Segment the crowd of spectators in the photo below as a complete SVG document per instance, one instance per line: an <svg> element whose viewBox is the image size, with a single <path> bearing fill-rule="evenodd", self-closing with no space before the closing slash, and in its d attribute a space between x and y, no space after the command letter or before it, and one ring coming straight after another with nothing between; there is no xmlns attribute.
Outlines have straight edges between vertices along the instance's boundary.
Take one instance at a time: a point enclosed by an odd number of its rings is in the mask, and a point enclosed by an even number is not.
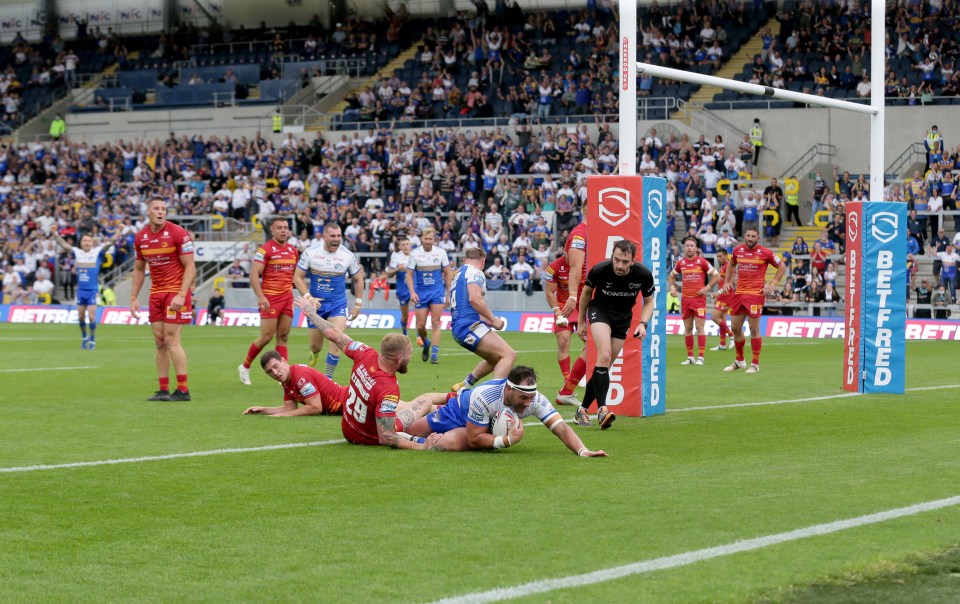
<svg viewBox="0 0 960 604"><path fill-rule="evenodd" d="M540 120L555 115L607 115L613 120L618 111L617 87L619 43L618 18L611 2L588 10L522 13L517 2L497 1L492 14L483 0L475 1L476 12L461 11L455 18L442 21L436 28L428 27L414 59L404 68L347 98L350 105L343 115L345 121L398 119L413 120L459 117L480 118L496 116ZM746 4L697 2L666 10L655 3L641 10L638 59L679 69L701 69L707 72L718 68L744 28L752 26ZM654 77L640 77L639 95L663 94L662 89L654 89ZM656 83L661 86L678 83L662 80Z"/></svg>
<svg viewBox="0 0 960 604"><path fill-rule="evenodd" d="M865 98L870 96L872 86L881 84L870 81L870 52L871 36L869 3L855 2L843 3L804 0L784 3L784 11L776 16L780 26L779 35L774 36L769 27L760 32L762 51L744 71L744 79L753 83L839 98ZM885 55L887 70L882 84L889 103L911 105L933 103L936 96L957 96L960 92L960 76L955 67L960 54L960 41L956 36L959 14L956 2L912 2L898 4L887 11L885 27Z"/></svg>

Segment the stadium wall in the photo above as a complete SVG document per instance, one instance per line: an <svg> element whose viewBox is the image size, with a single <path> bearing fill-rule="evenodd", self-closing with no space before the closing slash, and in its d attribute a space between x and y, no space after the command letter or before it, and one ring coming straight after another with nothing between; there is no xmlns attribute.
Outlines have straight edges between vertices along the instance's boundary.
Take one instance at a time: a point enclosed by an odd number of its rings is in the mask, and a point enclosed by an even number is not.
<svg viewBox="0 0 960 604"><path fill-rule="evenodd" d="M713 113L745 132L751 127L754 118L759 118L764 129L765 152L761 157L761 173L778 177L815 144L831 144L837 147L836 163L853 174L868 173L870 123L866 117L828 108L794 109L717 111ZM259 129L265 137L272 137L269 121L272 109L268 106L226 108L195 108L175 110L140 110L133 112L71 114L67 118L70 139L93 144L122 139L163 139L172 131L179 135L251 136ZM888 163L901 154L909 144L921 141L925 132L935 123L944 127L957 119L954 106L929 106L925 107L887 107L886 112L885 158ZM723 135L728 148L735 148L738 142L728 133L707 127L706 134L709 140L716 134ZM663 133L663 121L639 121L638 132L641 136L655 126ZM681 133L700 134L699 130L676 120L668 124ZM352 132L329 131L325 136L338 139L341 134L352 136ZM590 122L589 127L594 139L597 127ZM459 130L479 130L481 126L473 125ZM312 139L312 132L300 135ZM612 124L615 134L617 126Z"/></svg>
<svg viewBox="0 0 960 604"><path fill-rule="evenodd" d="M842 339L844 335L843 317L785 317L763 316L760 323L762 336L801 339ZM76 306L58 305L36 306L14 305L0 305L0 323L37 324L77 324L78 312ZM960 321L940 320L907 320L906 335L907 340L949 340L960 341ZM541 312L507 312L497 314L507 321L506 331L530 333L552 333L554 314ZM349 324L355 328L399 329L400 315L398 310L383 310L365 309L357 320ZM142 312L139 319L133 319L128 307L97 307L97 319L100 324L146 325L148 321L147 312ZM259 312L253 308L230 308L225 311L224 326L260 326ZM679 315L667 315L666 325L667 335L679 335L683 333L683 321ZM202 333L217 327L207 326L188 333L186 337L202 337ZM294 326L306 327L305 318L295 309ZM716 324L708 322L706 328L707 336L718 336ZM202 325L206 322L206 309L198 309L197 322ZM442 320L442 329L449 329L450 315L445 313ZM409 327L415 327L415 319L411 314Z"/></svg>

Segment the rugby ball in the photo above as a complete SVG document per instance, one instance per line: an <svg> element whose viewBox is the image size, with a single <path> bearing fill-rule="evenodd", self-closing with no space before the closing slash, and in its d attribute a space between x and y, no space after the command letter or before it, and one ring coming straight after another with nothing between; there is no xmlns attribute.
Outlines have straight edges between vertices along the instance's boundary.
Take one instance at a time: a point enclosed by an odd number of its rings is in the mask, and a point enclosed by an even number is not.
<svg viewBox="0 0 960 604"><path fill-rule="evenodd" d="M491 433L495 436L506 436L509 430L517 424L520 420L515 411L509 408L505 407L495 414L491 422L490 427Z"/></svg>

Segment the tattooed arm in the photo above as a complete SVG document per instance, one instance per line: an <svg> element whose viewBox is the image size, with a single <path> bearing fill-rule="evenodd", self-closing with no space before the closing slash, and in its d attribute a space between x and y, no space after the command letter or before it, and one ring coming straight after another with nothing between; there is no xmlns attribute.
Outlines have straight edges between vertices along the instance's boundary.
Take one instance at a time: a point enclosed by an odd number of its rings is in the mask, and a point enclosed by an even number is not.
<svg viewBox="0 0 960 604"><path fill-rule="evenodd" d="M422 443L415 443L405 438L401 438L397 433L395 428L396 416L387 416L385 417L377 417L376 420L379 442L379 444L395 448L419 450L423 450L426 446Z"/></svg>
<svg viewBox="0 0 960 604"><path fill-rule="evenodd" d="M312 301L302 298L295 298L295 304L308 319L322 332L325 338L336 343L343 351L354 341L341 330L327 320L320 318Z"/></svg>

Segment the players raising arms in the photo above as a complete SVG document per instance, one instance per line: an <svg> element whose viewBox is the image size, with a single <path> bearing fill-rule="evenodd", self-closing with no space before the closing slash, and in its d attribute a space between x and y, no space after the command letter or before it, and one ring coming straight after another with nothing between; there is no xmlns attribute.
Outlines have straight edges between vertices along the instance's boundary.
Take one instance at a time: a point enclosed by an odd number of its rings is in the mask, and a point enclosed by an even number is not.
<svg viewBox="0 0 960 604"><path fill-rule="evenodd" d="M408 331L410 291L406 277L411 249L411 242L407 236L403 235L397 239L397 250L392 253L386 272L388 277L396 277L396 295L401 313L402 334L407 335Z"/></svg>
<svg viewBox="0 0 960 604"><path fill-rule="evenodd" d="M305 365L290 365L277 349L263 354L260 364L266 374L281 384L283 391L283 405L274 407L251 406L242 413L248 415L257 414L284 417L342 413L342 406L347 397L347 388L339 385L315 369Z"/></svg>
<svg viewBox="0 0 960 604"><path fill-rule="evenodd" d="M307 299L315 299L318 316L330 322L341 331L345 329L348 319L348 306L345 275L349 274L352 280L355 302L349 313L349 320L355 319L360 313L363 304L364 276L353 253L342 245L342 231L338 224L330 222L323 226L321 245L309 249L299 258L294 275L294 284L299 292ZM310 345L311 355L308 365L312 367L317 364L324 340L324 330L310 330ZM342 350L336 342L330 342L324 374L332 378L340 358ZM309 287L304 278L309 273Z"/></svg>
<svg viewBox="0 0 960 604"><path fill-rule="evenodd" d="M444 451L461 451L473 449L493 449L506 448L518 443L525 433L522 422L511 428L506 436L493 436L489 430L490 423L497 412L506 407L513 409L521 419L532 416L538 419L560 439L569 450L581 457L604 457L608 455L603 451L591 451L583 443L579 436L570 428L544 395L537 391L537 375L531 367L519 366L511 369L506 378L492 379L479 386L463 389L445 405L413 423L407 430L410 434L427 438L426 443L428 449ZM442 403L446 396L442 393L431 393L417 398L424 402L431 400L435 403Z"/></svg>
<svg viewBox="0 0 960 604"><path fill-rule="evenodd" d="M736 360L723 371L730 372L746 367L744 354L745 338L742 329L744 321L748 321L751 334L752 361L745 373L758 373L762 339L760 335L760 320L766 295L774 293L780 285L786 271L786 264L771 250L758 244L759 232L755 226L745 229L743 243L735 247L727 265L725 280L726 284L721 294L733 291L732 281L736 275L736 292L730 305L730 310L736 355ZM769 265L777 269L772 283L766 283L765 276Z"/></svg>
<svg viewBox="0 0 960 604"><path fill-rule="evenodd" d="M401 405L399 386L396 375L406 373L412 353L410 340L401 334L389 333L382 338L379 351L352 339L334 324L318 315L313 300L299 297L295 303L308 318L315 328L323 332L324 337L337 344L354 363L344 403L341 427L344 436L348 442L361 445L382 445L407 449L424 449L424 443L412 441L398 434L431 410L430 402L420 399Z"/></svg>
<svg viewBox="0 0 960 604"><path fill-rule="evenodd" d="M290 229L286 219L278 215L269 219L266 225L271 238L256 250L253 260L250 278L251 288L257 297L260 316L260 334L249 347L245 360L238 368L240 382L247 385L251 383L249 369L253 361L264 347L275 337L277 351L284 360L288 358L288 350L287 343L293 320L293 278L299 255L297 249L287 242L290 235Z"/></svg>
<svg viewBox="0 0 960 604"><path fill-rule="evenodd" d="M445 250L435 245L436 233L433 228L426 228L420 234L421 246L413 249L410 253L406 274L407 283L411 293L409 298L415 303L415 312L418 335L423 340L422 361L429 361L435 364L439 362L439 344L441 328L441 318L444 307L450 305L451 270L448 256ZM432 339L427 337L426 323L428 311L432 322Z"/></svg>
<svg viewBox="0 0 960 604"><path fill-rule="evenodd" d="M683 239L683 255L678 261L668 276L668 285L672 296L677 296L676 277L681 276L681 311L684 324L684 332L687 358L681 365L703 365L706 345L705 323L706 315L706 296L720 279L720 274L706 259L699 255L699 243L695 237L689 236ZM694 358L694 339L693 330L696 325L698 356Z"/></svg>
<svg viewBox="0 0 960 604"><path fill-rule="evenodd" d="M190 401L191 397L188 388L187 357L181 343L182 326L193 321L191 290L195 276L194 245L189 233L181 227L166 220L167 204L162 197L154 197L147 204L148 224L136 233L134 243L136 256L134 264L130 305L132 315L138 319L140 309L138 297L145 281L146 267L149 263L151 280L149 303L149 317L156 347L155 359L158 373L159 389L148 401ZM176 389L172 394L169 390L169 369L172 361L176 378Z"/></svg>
<svg viewBox="0 0 960 604"><path fill-rule="evenodd" d="M495 317L485 300L486 280L483 270L486 254L481 247L466 250L463 263L454 276L451 297L452 331L454 340L462 347L476 354L482 359L463 380L452 387L454 393L465 387L470 387L492 372L494 379L504 379L510 371L516 358L516 353L494 329L501 330L507 326L505 320Z"/></svg>
<svg viewBox="0 0 960 604"><path fill-rule="evenodd" d="M119 241L122 237L122 229L118 229L116 234L102 245L94 246L93 238L86 234L81 237L79 247L70 246L54 227L50 232L58 245L67 252L71 252L75 256L78 281L77 294L78 319L82 337L81 348L91 350L95 349L96 317L96 308L99 295L99 273L101 266L101 253ZM90 331L88 336L87 329L88 323Z"/></svg>
<svg viewBox="0 0 960 604"><path fill-rule="evenodd" d="M725 278L727 266L729 259L727 249L718 247L717 256L718 271L720 275L720 280L717 284L718 290L711 318L718 326L720 334L720 338L718 346L711 348L710 351L722 351L727 349L727 336L733 336L733 332L726 322L726 315L730 307L734 294L726 291L725 284L726 286Z"/></svg>
<svg viewBox="0 0 960 604"><path fill-rule="evenodd" d="M565 257L559 257L549 264L542 277L546 299L555 316L553 331L557 339L557 360L564 382L568 379L571 370L569 349L570 349L571 334L577 332L577 325L576 320L571 321L562 311L566 304L569 297L569 266L566 261ZM559 404L568 404L568 397L559 398L555 401Z"/></svg>

